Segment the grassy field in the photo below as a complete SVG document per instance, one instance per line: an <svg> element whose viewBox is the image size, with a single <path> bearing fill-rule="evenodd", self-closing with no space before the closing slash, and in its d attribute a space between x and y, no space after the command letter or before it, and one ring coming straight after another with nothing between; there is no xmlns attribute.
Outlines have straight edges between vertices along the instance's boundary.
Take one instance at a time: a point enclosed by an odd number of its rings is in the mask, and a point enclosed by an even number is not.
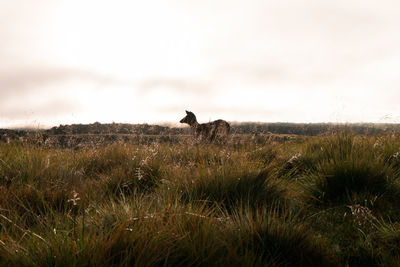
<svg viewBox="0 0 400 267"><path fill-rule="evenodd" d="M209 145L194 145L187 141L173 142L120 143L79 149L51 148L36 143L22 142L0 143L0 266L250 266L400 266L400 138L392 135L364 136L343 133L317 137L262 137L235 138L225 146Z"/></svg>

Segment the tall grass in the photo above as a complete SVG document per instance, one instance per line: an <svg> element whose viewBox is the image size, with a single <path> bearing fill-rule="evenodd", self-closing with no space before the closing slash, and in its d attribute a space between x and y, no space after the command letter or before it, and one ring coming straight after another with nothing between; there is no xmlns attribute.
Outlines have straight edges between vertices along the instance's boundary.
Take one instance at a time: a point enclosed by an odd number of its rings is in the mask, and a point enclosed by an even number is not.
<svg viewBox="0 0 400 267"><path fill-rule="evenodd" d="M0 264L6 266L202 266L359 266L394 265L399 258L398 225L400 218L400 176L400 139L392 136L366 137L343 134L331 136L293 139L265 142L247 140L222 146L210 145L192 145L184 143L118 144L95 148L77 150L49 148L26 144L0 144Z"/></svg>
<svg viewBox="0 0 400 267"><path fill-rule="evenodd" d="M351 204L360 200L367 201L371 201L383 198L387 200L394 200L400 191L398 186L399 178L399 169L394 166L388 159L387 155L376 147L377 141L373 142L375 140L349 135L340 135L333 137L324 139L306 146L302 156L296 158L293 168L302 169L302 172L297 172L295 176L303 183L304 188L308 193L308 197L316 203L335 205L342 203Z"/></svg>

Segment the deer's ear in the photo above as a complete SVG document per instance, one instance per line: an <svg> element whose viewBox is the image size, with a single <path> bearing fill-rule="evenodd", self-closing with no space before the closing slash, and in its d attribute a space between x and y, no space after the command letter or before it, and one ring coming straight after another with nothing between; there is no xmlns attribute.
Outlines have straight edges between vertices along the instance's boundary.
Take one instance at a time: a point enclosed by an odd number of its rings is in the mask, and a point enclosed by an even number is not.
<svg viewBox="0 0 400 267"><path fill-rule="evenodd" d="M189 114L190 112L186 110L186 114Z"/></svg>

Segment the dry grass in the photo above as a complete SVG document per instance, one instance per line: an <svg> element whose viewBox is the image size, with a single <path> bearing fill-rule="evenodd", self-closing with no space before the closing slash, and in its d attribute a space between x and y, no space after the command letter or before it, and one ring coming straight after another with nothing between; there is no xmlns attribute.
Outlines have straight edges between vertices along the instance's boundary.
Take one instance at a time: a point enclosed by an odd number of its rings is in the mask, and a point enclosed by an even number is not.
<svg viewBox="0 0 400 267"><path fill-rule="evenodd" d="M280 139L240 139L236 137L227 146L209 145L191 145L184 142L155 142L143 144L117 144L79 149L65 149L18 143L0 144L0 264L7 266L69 266L189 266L219 265L224 266L328 266L345 265L356 266L389 265L399 260L398 226L400 218L400 176L400 138L389 136L362 137L344 134L322 137Z"/></svg>

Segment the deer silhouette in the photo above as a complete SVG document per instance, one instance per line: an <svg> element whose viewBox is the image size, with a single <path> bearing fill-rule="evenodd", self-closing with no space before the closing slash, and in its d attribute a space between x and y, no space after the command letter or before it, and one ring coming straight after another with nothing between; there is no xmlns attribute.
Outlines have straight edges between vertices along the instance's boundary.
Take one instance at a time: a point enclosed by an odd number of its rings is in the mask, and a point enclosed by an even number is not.
<svg viewBox="0 0 400 267"><path fill-rule="evenodd" d="M193 112L187 111L186 112L187 115L179 122L188 124L191 128L193 134L198 141L214 142L219 143L225 143L229 134L230 128L229 123L223 120L217 120L212 122L200 124L197 121L196 117Z"/></svg>

